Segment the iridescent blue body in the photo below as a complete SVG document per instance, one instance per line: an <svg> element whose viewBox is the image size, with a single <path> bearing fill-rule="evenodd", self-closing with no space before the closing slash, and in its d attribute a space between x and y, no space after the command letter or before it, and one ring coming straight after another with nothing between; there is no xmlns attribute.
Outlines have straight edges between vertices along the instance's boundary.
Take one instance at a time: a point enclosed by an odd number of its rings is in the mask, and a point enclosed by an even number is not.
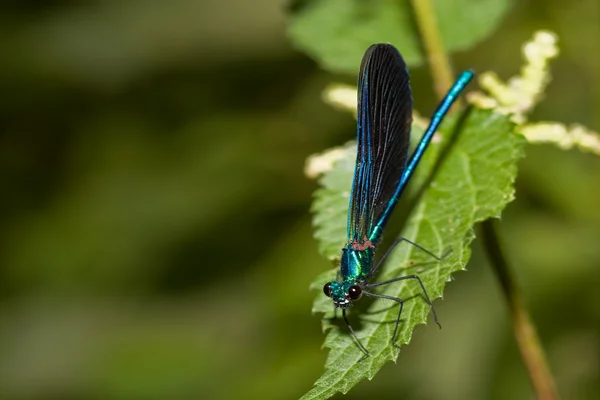
<svg viewBox="0 0 600 400"><path fill-rule="evenodd" d="M369 273L374 259L374 248L368 247L363 250L346 247L342 249L342 255L340 265L340 270L341 282L330 282L331 296L336 307L344 308L350 305L352 300L349 294L349 289L354 286L367 283L369 277Z"/></svg>
<svg viewBox="0 0 600 400"><path fill-rule="evenodd" d="M402 241L406 241L431 254L426 250L406 239L398 239L378 263L374 264L376 248L380 242L385 227L392 213L434 134L455 100L473 77L473 71L466 71L461 74L435 112L429 125L409 160L408 156L410 132L412 120L412 97L406 65L399 52L390 44L375 44L368 49L363 57L358 81L357 134L357 157L349 205L347 233L348 241L342 252L339 279L325 284L324 293L332 298L335 307L343 308L343 315L346 319L345 309L364 294L375 297L392 299L400 303L402 311L402 299L368 292L364 289L405 279L417 279L431 304L420 278L414 274L371 285L369 281L392 248ZM369 354L359 341L362 350ZM400 314L395 327L397 331ZM352 334L356 337L349 323Z"/></svg>

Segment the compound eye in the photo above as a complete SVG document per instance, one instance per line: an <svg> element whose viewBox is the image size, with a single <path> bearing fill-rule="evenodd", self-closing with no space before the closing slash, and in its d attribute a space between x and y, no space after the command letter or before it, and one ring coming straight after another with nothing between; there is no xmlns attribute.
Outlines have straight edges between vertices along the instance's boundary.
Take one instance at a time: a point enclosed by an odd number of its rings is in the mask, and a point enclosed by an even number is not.
<svg viewBox="0 0 600 400"><path fill-rule="evenodd" d="M362 290L360 286L356 285L352 286L348 289L348 294L350 298L350 299L355 300L361 299L360 298L362 294Z"/></svg>
<svg viewBox="0 0 600 400"><path fill-rule="evenodd" d="M323 290L324 294L328 297L330 297L332 296L331 287L331 282L329 282L324 285Z"/></svg>

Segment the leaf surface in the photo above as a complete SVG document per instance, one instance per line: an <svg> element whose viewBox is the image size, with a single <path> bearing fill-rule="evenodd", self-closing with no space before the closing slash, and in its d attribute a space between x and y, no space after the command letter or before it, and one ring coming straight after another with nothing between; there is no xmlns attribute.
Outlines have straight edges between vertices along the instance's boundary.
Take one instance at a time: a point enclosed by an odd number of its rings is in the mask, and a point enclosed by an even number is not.
<svg viewBox="0 0 600 400"><path fill-rule="evenodd" d="M310 0L291 15L288 30L289 35L296 46L320 63L323 68L336 72L355 73L365 51L371 44L389 42L399 48L408 66L415 66L422 63L424 57L421 50L419 36L413 20L413 13L409 1L385 0ZM439 0L434 2L438 24L447 51L456 51L468 49L489 36L499 24L510 6L510 0Z"/></svg>
<svg viewBox="0 0 600 400"><path fill-rule="evenodd" d="M442 126L443 140L432 142L414 176L409 194L419 193L419 188L427 184L426 189L419 198L402 231L402 236L441 256L448 248L454 250L440 263L413 246L403 243L394 250L375 279L379 281L416 273L420 276L432 300L441 297L446 283L451 280L451 273L464 269L471 253L469 246L474 237L473 224L494 217L499 217L502 209L514 198L514 183L517 172L517 162L522 157L524 138L514 133L514 126L506 117L487 110L472 109L459 126L455 115ZM327 334L324 345L330 349L323 375L317 380L313 389L301 399L326 399L338 392L346 393L363 378L371 379L386 361L396 360L400 351L390 343L399 308L392 303L362 298L361 302L371 302L367 309L368 319L362 320L360 315L353 315L351 321L361 320L356 333L371 355L360 362L363 355L344 325L325 320L322 325ZM319 242L321 253L331 259L337 258L345 242L346 214L355 156L353 148L348 146L348 156L335 164L333 169L323 176L313 204L315 236ZM403 298L405 302L397 340L397 344L408 344L416 325L425 323L430 309L423 297L418 282L407 280L380 287L378 293ZM332 302L320 291L324 283L335 278L337 270L332 270L318 276L311 287L319 291L313 307L314 312L332 315ZM433 180L428 181L434 170Z"/></svg>

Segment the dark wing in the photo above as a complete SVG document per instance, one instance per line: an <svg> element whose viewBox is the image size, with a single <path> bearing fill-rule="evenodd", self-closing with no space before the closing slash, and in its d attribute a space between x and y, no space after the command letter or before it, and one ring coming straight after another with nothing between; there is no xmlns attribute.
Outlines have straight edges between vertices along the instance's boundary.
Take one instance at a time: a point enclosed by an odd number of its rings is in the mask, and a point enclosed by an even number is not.
<svg viewBox="0 0 600 400"><path fill-rule="evenodd" d="M381 232L374 232L375 227L383 229L382 225L377 225L381 217L391 201L398 201L393 198L408 159L409 142L412 117L412 99L408 73L404 60L396 48L390 44L375 44L368 49L363 57L358 80L358 115L357 138L358 144L356 164L349 206L348 225L348 240L361 240L365 237L377 241Z"/></svg>

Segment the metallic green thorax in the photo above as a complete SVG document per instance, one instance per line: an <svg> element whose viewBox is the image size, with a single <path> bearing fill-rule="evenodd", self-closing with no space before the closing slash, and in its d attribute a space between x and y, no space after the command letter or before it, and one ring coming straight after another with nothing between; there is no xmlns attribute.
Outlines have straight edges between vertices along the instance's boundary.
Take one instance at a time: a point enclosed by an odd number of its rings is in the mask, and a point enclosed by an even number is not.
<svg viewBox="0 0 600 400"><path fill-rule="evenodd" d="M340 273L341 281L335 282L331 282L326 286L330 292L327 294L333 299L335 307L345 308L351 305L352 299L350 293L351 287L356 286L361 286L367 282L373 263L375 249L370 241L360 242L349 242L346 247L342 249L342 255L340 269Z"/></svg>
<svg viewBox="0 0 600 400"><path fill-rule="evenodd" d="M374 247L369 247L362 249L357 249L350 247L345 247L342 251L341 266L340 264L341 272L342 282L356 284L364 283L367 279L373 263L374 253Z"/></svg>

